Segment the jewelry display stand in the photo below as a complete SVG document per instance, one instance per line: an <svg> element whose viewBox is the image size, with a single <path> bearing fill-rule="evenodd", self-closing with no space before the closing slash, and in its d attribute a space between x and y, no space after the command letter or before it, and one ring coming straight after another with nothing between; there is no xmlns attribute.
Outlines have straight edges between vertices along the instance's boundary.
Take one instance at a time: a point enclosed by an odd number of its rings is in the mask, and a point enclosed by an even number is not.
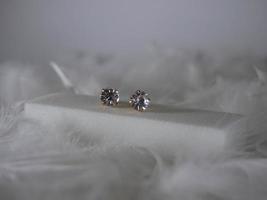
<svg viewBox="0 0 267 200"><path fill-rule="evenodd" d="M98 97L82 95L77 95L69 93L57 93L35 99L26 103L24 113L27 118L36 120L41 124L51 128L55 127L59 124L73 122L78 127L90 134L99 136L107 143L112 143L124 145L131 145L141 147L146 147L164 154L178 154L186 151L195 155L201 154L206 155L210 153L223 151L224 144L228 134L227 127L242 117L236 114L175 107L174 106L156 105L152 103L146 112L139 112L131 108L127 102L121 102L116 106L105 106L101 104Z"/></svg>

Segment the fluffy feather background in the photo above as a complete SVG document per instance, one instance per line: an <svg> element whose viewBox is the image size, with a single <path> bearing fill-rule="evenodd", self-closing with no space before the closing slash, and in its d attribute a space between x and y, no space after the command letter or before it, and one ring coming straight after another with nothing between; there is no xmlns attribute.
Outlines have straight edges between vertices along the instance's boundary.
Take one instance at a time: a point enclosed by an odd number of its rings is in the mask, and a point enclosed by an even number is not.
<svg viewBox="0 0 267 200"><path fill-rule="evenodd" d="M149 91L154 102L244 114L245 118L227 129L232 135L226 144L225 151L200 157L190 155L185 152L183 156L174 158L169 162L164 158L154 154L148 149L141 149L137 147L105 143L95 134L86 132L66 118L53 130L23 117L21 102L41 95L66 90L50 66L34 66L17 62L7 62L0 65L0 96L2 100L0 115L0 195L1 199L114 199L178 199L189 200L200 199L211 200L234 199L246 200L255 199L262 200L267 198L267 122L267 91L266 58L257 57L248 53L220 52L214 53L192 50L165 49L154 45L148 51L133 55L114 55L82 52L72 53L57 59L58 63L80 93L97 95L100 88L107 86L119 88L122 96L127 96L129 92L139 88Z"/></svg>

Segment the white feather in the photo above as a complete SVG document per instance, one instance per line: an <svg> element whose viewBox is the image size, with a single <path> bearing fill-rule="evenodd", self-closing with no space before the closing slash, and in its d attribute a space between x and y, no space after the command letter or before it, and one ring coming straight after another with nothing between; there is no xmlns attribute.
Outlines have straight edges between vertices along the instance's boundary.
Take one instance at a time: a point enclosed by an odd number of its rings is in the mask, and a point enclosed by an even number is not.
<svg viewBox="0 0 267 200"><path fill-rule="evenodd" d="M84 130L66 116L62 116L62 122L49 127L25 118L21 112L14 112L12 106L2 106L0 112L0 199L38 199L107 199L111 200L128 199L147 199L220 200L226 199L245 200L257 199L263 200L267 199L267 163L266 159L267 151L266 124L267 118L267 90L266 85L258 83L266 80L261 72L256 70L257 74L250 74L254 69L249 67L248 63L253 62L245 57L240 56L238 64L234 58L220 57L219 61L206 58L196 59L196 53L188 51L170 52L160 48L160 53L156 52L157 56L145 53L134 57L110 57L103 62L98 62L98 56L85 56L79 59L63 60L66 74L54 63L50 64L60 79L59 88L56 81L50 80L54 73L44 73L47 69L37 73L35 66L27 66L17 63L4 63L0 69L1 73L0 97L11 103L67 88L76 88L85 93L94 94L102 87L108 86L120 88L122 95L127 95L138 88L143 88L151 94L153 102L168 103L189 105L193 107L242 113L248 116L244 119L228 129L230 136L226 142L225 151L218 153L212 152L204 157L200 157L181 151L178 157L165 157L157 154L148 148L110 143L103 139L100 134ZM74 64L76 68L68 68Z"/></svg>

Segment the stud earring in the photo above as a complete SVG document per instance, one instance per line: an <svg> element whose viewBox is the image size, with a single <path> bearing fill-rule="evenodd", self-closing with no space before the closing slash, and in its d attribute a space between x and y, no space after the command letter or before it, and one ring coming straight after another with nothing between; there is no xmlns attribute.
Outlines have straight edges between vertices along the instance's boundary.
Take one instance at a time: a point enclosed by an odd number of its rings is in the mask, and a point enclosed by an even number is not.
<svg viewBox="0 0 267 200"><path fill-rule="evenodd" d="M148 94L141 90L137 90L130 98L129 100L129 104L135 109L139 111L145 111L149 106L151 100L150 99L148 96Z"/></svg>
<svg viewBox="0 0 267 200"><path fill-rule="evenodd" d="M102 104L109 106L113 106L118 104L119 102L119 93L117 89L109 88L105 88L101 90L100 101L101 99Z"/></svg>

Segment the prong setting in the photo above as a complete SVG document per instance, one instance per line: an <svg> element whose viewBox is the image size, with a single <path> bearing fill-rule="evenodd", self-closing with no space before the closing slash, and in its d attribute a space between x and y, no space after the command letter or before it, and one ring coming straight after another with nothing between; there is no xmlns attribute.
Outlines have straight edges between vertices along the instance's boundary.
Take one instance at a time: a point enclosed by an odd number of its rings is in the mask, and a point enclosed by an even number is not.
<svg viewBox="0 0 267 200"><path fill-rule="evenodd" d="M113 106L118 104L119 102L119 93L117 89L109 88L103 88L101 91L100 99L102 103L103 104L109 106Z"/></svg>
<svg viewBox="0 0 267 200"><path fill-rule="evenodd" d="M148 96L148 94L141 90L137 90L130 98L129 100L129 104L136 110L141 111L145 111L149 106L151 100L150 99Z"/></svg>

